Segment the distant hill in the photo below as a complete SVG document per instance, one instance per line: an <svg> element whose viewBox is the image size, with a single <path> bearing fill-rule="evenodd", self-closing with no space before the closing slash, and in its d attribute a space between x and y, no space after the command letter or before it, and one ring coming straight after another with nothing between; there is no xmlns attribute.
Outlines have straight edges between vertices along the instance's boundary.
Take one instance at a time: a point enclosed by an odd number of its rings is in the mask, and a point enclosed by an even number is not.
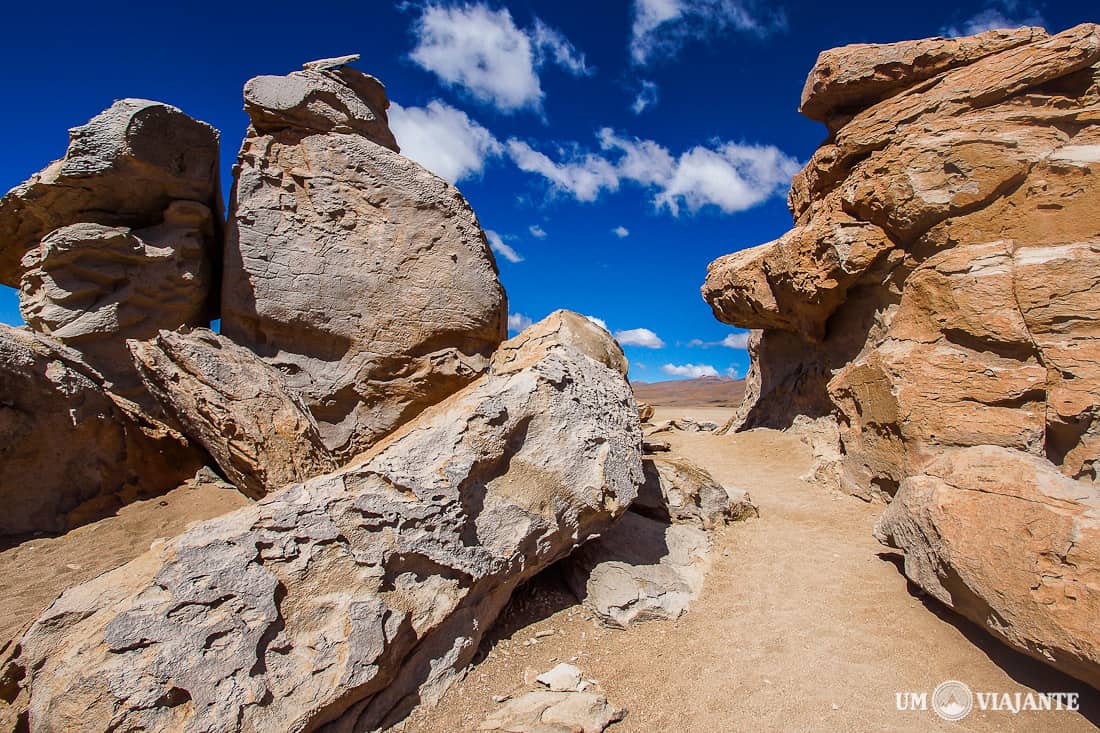
<svg viewBox="0 0 1100 733"><path fill-rule="evenodd" d="M637 399L648 404L664 406L696 406L735 407L739 406L745 391L745 380L725 377L704 377L692 379L673 380L650 383L635 381L632 385Z"/></svg>

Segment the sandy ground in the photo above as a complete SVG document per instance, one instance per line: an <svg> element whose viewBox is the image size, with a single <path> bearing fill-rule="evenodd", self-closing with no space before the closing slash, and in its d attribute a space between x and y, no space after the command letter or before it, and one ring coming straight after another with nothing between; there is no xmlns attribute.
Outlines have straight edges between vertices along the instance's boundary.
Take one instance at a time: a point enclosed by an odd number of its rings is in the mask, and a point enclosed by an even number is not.
<svg viewBox="0 0 1100 733"><path fill-rule="evenodd" d="M156 498L134 502L120 509L117 514L75 529L61 536L32 538L0 551L0 649L24 627L32 621L65 589L109 571L143 553L155 539L172 537L180 533L191 523L223 514L250 501L234 489L215 484L198 484L183 486Z"/></svg>
<svg viewBox="0 0 1100 733"><path fill-rule="evenodd" d="M727 528L717 536L712 569L703 593L686 616L674 622L652 622L624 631L603 630L573 600L552 570L519 592L500 623L483 645L479 663L445 695L438 708L416 712L403 726L404 730L443 733L473 730L497 706L492 697L533 690L534 676L562 661L574 661L614 704L630 710L625 720L609 729L614 733L766 731L1097 731L1100 702L1086 687L1000 645L977 628L914 596L897 566L870 535L880 508L800 481L810 456L797 439L775 431L755 431L731 436L675 433L667 437L676 450L709 468L725 484L748 489L760 508L762 517ZM931 691L941 680L961 679L974 690L1004 692L1082 691L1082 712L974 712L962 722L947 723L929 711L897 711L896 691ZM713 410L658 410L658 419L683 415L720 422ZM531 643L538 632L554 632Z"/></svg>

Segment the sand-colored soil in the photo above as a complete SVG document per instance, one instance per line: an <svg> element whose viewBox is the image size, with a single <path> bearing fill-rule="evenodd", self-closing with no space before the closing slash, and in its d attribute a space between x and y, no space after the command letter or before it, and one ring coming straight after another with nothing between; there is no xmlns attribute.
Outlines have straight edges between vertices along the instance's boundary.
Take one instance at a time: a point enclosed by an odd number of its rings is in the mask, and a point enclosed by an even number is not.
<svg viewBox="0 0 1100 733"><path fill-rule="evenodd" d="M914 596L897 568L870 534L880 508L799 480L808 463L808 452L795 437L772 431L755 431L731 436L673 433L667 438L674 448L710 469L723 483L749 489L760 509L761 518L727 528L718 536L714 564L702 595L686 616L675 622L652 622L624 631L601 630L552 575L537 579L515 598L502 623L483 647L485 659L447 693L436 710L419 712L405 723L405 730L438 733L473 730L497 706L492 697L532 689L535 675L571 658L615 704L630 709L627 719L609 729L615 733L765 731L1096 731L1090 720L1100 721L1100 700L1083 685L1000 645L977 628ZM928 691L947 679L958 679L981 691L1082 690L1083 713L978 712L957 723L943 722L932 712L896 711L896 691ZM711 411L659 410L658 419L682 415L718 421ZM537 632L552 629L556 633L526 646Z"/></svg>
<svg viewBox="0 0 1100 733"><path fill-rule="evenodd" d="M122 508L114 515L78 528L60 536L32 538L0 551L0 648L36 617L66 588L85 581L121 565L146 551L154 540L178 535L192 522L217 516L250 502L234 489L216 484L187 484L161 496L132 503Z"/></svg>

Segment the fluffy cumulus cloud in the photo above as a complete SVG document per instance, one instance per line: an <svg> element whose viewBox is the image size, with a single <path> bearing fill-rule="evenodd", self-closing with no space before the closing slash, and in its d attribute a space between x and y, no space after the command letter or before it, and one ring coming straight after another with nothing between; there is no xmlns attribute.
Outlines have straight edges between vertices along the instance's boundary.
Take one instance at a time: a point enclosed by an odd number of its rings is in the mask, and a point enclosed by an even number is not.
<svg viewBox="0 0 1100 733"><path fill-rule="evenodd" d="M666 364L661 367L661 371L666 375L673 376L693 378L708 377L718 377L719 373L712 365L700 364L698 365L689 363L684 365Z"/></svg>
<svg viewBox="0 0 1100 733"><path fill-rule="evenodd" d="M524 258L512 247L505 242L501 235L492 230L485 230L485 234L488 241L493 252L513 263L517 263L522 262Z"/></svg>
<svg viewBox="0 0 1100 733"><path fill-rule="evenodd" d="M642 80L639 90L631 107L632 111L636 114L640 114L646 109L656 104L659 96L657 84L651 81L646 80Z"/></svg>
<svg viewBox="0 0 1100 733"><path fill-rule="evenodd" d="M617 190L619 185L619 176L614 166L602 157L594 154L576 155L567 160L556 162L544 153L537 151L525 142L515 139L510 139L507 144L507 150L514 163L523 171L540 175L547 179L555 191L568 193L580 201L587 202L595 201L603 190Z"/></svg>
<svg viewBox="0 0 1100 733"><path fill-rule="evenodd" d="M517 333L527 328L533 324L533 320L529 317L521 313L509 313L507 322L509 332Z"/></svg>
<svg viewBox="0 0 1100 733"><path fill-rule="evenodd" d="M941 34L950 37L956 37L976 34L996 29L1015 28L1026 26L1045 26L1045 20L1037 9L1019 0L997 0L986 5L981 11L959 23L941 29Z"/></svg>
<svg viewBox="0 0 1100 733"><path fill-rule="evenodd" d="M637 346L647 348L656 349L663 348L665 344L654 332L646 328L634 328L636 329L620 330L615 332L614 337L622 346Z"/></svg>
<svg viewBox="0 0 1100 733"><path fill-rule="evenodd" d="M620 225L611 230L613 234L620 238L625 238L630 235L630 231L624 226Z"/></svg>
<svg viewBox="0 0 1100 733"><path fill-rule="evenodd" d="M529 229L530 234L536 238L540 239L544 239L548 236L547 232L539 225L535 224L530 226Z"/></svg>
<svg viewBox="0 0 1100 733"><path fill-rule="evenodd" d="M693 347L705 348L718 347L723 347L742 350L747 348L749 332L739 332L728 335L720 341L707 341L700 339L693 339L688 342L686 346Z"/></svg>
<svg viewBox="0 0 1100 733"><path fill-rule="evenodd" d="M638 64L645 64L659 57L673 57L688 40L700 39L731 29L759 36L763 36L785 27L786 21L781 11L771 10L752 0L634 0L630 48L632 60Z"/></svg>
<svg viewBox="0 0 1100 733"><path fill-rule="evenodd" d="M538 73L546 63L552 63L575 75L592 73L583 55L558 31L537 20L529 30L518 28L511 14L505 7L494 11L484 2L454 6L431 3L425 5L413 29L418 41L410 56L415 63L438 76L445 84L462 89L479 101L491 104L506 113L526 108L540 110L544 94Z"/></svg>
<svg viewBox="0 0 1100 733"><path fill-rule="evenodd" d="M465 112L436 100L423 107L404 107L392 101L389 113L390 126L404 154L453 184L481 174L488 159L502 155L504 147L487 129L471 119Z"/></svg>
<svg viewBox="0 0 1100 733"><path fill-rule="evenodd" d="M593 202L605 191L617 191L623 181L654 190L653 203L657 209L665 208L677 216L685 209L693 214L705 206L714 206L728 214L754 207L775 195L784 193L792 177L800 168L799 162L774 146L716 142L713 147L697 146L677 156L655 141L621 136L608 127L597 132L601 153L581 152L575 145L568 151L561 149L562 157L557 161L517 139L508 140L507 147L509 155L521 170L543 176L555 192L570 195L580 201Z"/></svg>

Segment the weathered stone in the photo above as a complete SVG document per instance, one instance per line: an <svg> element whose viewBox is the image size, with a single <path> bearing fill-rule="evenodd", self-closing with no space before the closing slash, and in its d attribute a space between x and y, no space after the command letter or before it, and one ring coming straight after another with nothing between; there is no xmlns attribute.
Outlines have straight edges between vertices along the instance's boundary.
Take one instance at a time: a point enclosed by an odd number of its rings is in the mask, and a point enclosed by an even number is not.
<svg viewBox="0 0 1100 733"><path fill-rule="evenodd" d="M627 714L627 710L615 708L603 697L592 693L570 692L557 692L542 690L527 693L506 703L503 707L479 725L478 731L506 731L510 733L600 733L613 723L622 720Z"/></svg>
<svg viewBox="0 0 1100 733"><path fill-rule="evenodd" d="M61 345L25 330L0 325L0 503L5 509L0 515L0 536L38 532L61 532L106 514L135 497L160 494L188 480L202 464L202 455L190 447L182 436L141 412L135 405L106 391L101 376L81 361L79 355Z"/></svg>
<svg viewBox="0 0 1100 733"><path fill-rule="evenodd" d="M351 54L343 56L321 59L304 63L302 68L308 71L326 70L335 69L345 66L360 60L360 54Z"/></svg>
<svg viewBox="0 0 1100 733"><path fill-rule="evenodd" d="M19 307L26 323L35 331L48 335L75 349L107 379L111 390L148 408L147 397L130 360L125 340L152 338L159 330L204 325L210 322L209 299L215 277L206 244L214 237L214 222L207 206L192 201L173 201L164 212L164 223L140 230L83 223L53 230L24 256Z"/></svg>
<svg viewBox="0 0 1100 733"><path fill-rule="evenodd" d="M245 110L249 115L254 129L262 134L288 130L304 133L356 133L395 152L400 152L389 126L386 111L389 105L384 86L375 78L345 65L358 57L343 57L304 64L303 70L284 76L259 76L248 81L244 87Z"/></svg>
<svg viewBox="0 0 1100 733"><path fill-rule="evenodd" d="M1094 485L1068 479L1043 459L1004 448L981 446L946 452L925 468L924 473L907 478L875 527L875 536L882 542L905 552L905 574L927 593L1017 649L1100 689L1100 645L1094 625L1100 611L1100 593L1096 581L1097 559L1100 555L1100 495Z"/></svg>
<svg viewBox="0 0 1100 733"><path fill-rule="evenodd" d="M614 628L623 628L649 620L680 618L701 591L706 573L710 565L708 536L701 528L685 524L670 524L630 511L598 539L588 542L571 556L565 566L565 579L579 600L603 623Z"/></svg>
<svg viewBox="0 0 1100 733"><path fill-rule="evenodd" d="M120 100L82 126L71 129L67 154L0 199L0 284L19 288L22 256L55 229L77 223L95 223L107 226L139 228L160 225L172 201L188 201L202 204L212 213L215 227L221 218L217 131L205 123L194 120L176 108L158 102L136 99ZM214 258L219 238L211 235L203 243Z"/></svg>
<svg viewBox="0 0 1100 733"><path fill-rule="evenodd" d="M148 342L131 341L129 347L149 389L181 424L185 433L209 452L233 483L245 494L256 499L292 483L297 483L337 468L336 463L322 443L317 426L300 397L284 386L282 374L247 350L203 328L187 334L164 331Z"/></svg>
<svg viewBox="0 0 1100 733"><path fill-rule="evenodd" d="M516 586L563 557L588 538L605 530L635 497L641 478L639 416L629 385L617 370L606 365L610 336L576 315L558 312L507 343L494 358L492 371L393 433L345 469L275 492L253 505L196 526L119 569L65 592L9 651L1 675L18 685L6 690L0 704L25 711L30 729L101 730L105 721L123 730L373 730L395 724L415 703L432 703L474 656L480 640Z"/></svg>
<svg viewBox="0 0 1100 733"><path fill-rule="evenodd" d="M327 448L344 461L425 409L478 377L492 352L506 336L506 300L488 244L474 214L455 188L385 146L381 133L339 131L318 132L297 114L312 115L316 108L293 100L328 99L330 85L342 81L341 94L354 94L383 127L385 100L381 87L350 68L250 81L245 95L254 126L242 148L227 241L223 296L222 332L237 343L251 349L285 374L290 387L301 393L317 421ZM281 92L284 82L302 94ZM368 90L351 83L357 73Z"/></svg>
<svg viewBox="0 0 1100 733"><path fill-rule="evenodd" d="M582 673L575 665L560 663L550 670L536 677L537 682L556 692L578 691L581 681Z"/></svg>
<svg viewBox="0 0 1100 733"><path fill-rule="evenodd" d="M640 488L632 510L658 520L694 524L708 529L733 519L741 519L756 513L751 501L735 503L726 489L703 468L680 456L664 455L644 458L643 465L645 482Z"/></svg>
<svg viewBox="0 0 1100 733"><path fill-rule="evenodd" d="M640 422L647 423L652 421L655 411L654 407L648 404L639 402L638 404L639 410Z"/></svg>
<svg viewBox="0 0 1100 733"><path fill-rule="evenodd" d="M1100 99L1100 28L1089 23L1050 37L991 52L978 37L956 41L933 40L872 49L865 65L854 48L831 53L808 83L833 133L793 182L789 200L797 227L777 242L715 262L705 293L720 320L754 328L745 401L729 428L794 427L814 449L815 465L807 478L867 499L893 500L880 527L906 550L909 575L939 598L1010 643L1096 685L1093 609L1078 590L1096 557L1083 519L1078 530L1052 530L1055 515L1091 516L1092 508L1071 507L1050 496L1092 496L1100 450ZM858 267L837 267L845 258L829 254L831 225L847 219L847 226L880 234L883 246L866 246ZM979 56L960 65L950 57L969 43ZM904 62L881 73L874 67L894 54ZM1046 591L1047 584L1065 585L1067 601ZM1010 34L988 36L996 44L1013 39ZM786 268L777 251L789 248Z"/></svg>
<svg viewBox="0 0 1100 733"><path fill-rule="evenodd" d="M998 29L976 35L952 39L934 38L883 44L853 44L824 51L819 56L805 83L799 112L812 119L824 122L848 109L861 109L881 101L899 91L950 69L966 65L993 54L1047 37L1042 28L1026 27L1015 29Z"/></svg>

